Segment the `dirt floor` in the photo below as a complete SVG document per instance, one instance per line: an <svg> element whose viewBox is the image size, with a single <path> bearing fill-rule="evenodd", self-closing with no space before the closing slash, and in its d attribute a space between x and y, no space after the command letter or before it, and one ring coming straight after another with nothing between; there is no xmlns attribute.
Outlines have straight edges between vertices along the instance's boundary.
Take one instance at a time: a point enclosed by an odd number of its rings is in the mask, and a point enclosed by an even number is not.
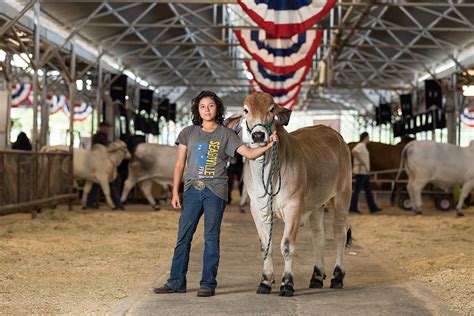
<svg viewBox="0 0 474 316"><path fill-rule="evenodd" d="M8 216L0 218L0 314L16 315L22 314L104 314L116 302L130 293L140 282L162 266L168 264L176 238L177 224L179 213L175 211L138 211L148 206L132 206L133 212L113 211L88 212L46 211L33 221L26 215L11 215L18 221L12 222Z"/></svg>
<svg viewBox="0 0 474 316"><path fill-rule="evenodd" d="M390 207L382 204L385 210L379 215L357 215L349 217L353 228L355 241L359 242L377 251L387 259L392 260L403 270L407 272L407 277L421 281L443 300L448 307L464 315L474 315L474 206L465 211L466 216L461 218L456 217L454 211L446 212L435 210L424 211L424 216L414 216L411 212L395 210L389 212Z"/></svg>
<svg viewBox="0 0 474 316"><path fill-rule="evenodd" d="M103 314L112 308L121 299L130 294L135 287L162 267L168 265L175 241L179 213L175 211L148 212L148 205L129 206L127 212L107 211L85 212L48 211L32 221L26 214L0 217L0 314ZM474 314L474 209L467 210L465 218L456 218L454 212L428 211L424 216L414 216L408 212L390 210L382 204L385 210L381 215L358 215L349 217L353 228L355 241L367 246L399 265L407 274L407 278L413 278L424 283L446 302L447 306L466 315ZM238 211L234 207L229 211Z"/></svg>

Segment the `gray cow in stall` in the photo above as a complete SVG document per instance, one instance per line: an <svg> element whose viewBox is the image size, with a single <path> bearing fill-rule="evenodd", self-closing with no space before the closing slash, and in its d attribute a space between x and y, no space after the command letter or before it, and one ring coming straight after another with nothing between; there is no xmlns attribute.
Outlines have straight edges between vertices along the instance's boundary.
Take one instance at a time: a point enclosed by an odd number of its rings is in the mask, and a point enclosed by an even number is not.
<svg viewBox="0 0 474 316"><path fill-rule="evenodd" d="M345 274L344 263L344 252L349 233L347 219L352 189L351 158L350 150L339 133L328 127L320 125L300 129L291 133L286 132L283 126L288 123L290 111L275 105L273 98L265 92L254 92L246 98L245 103L240 112L226 120L227 127L238 129L239 124L242 137L252 148L266 144L272 131L276 131L279 139L278 144L279 173L281 177L281 190L274 198L273 202L275 215L285 223L281 246L281 250L285 263L284 271L279 296L292 296L294 291L292 265L295 252L297 234L301 223L309 220L315 257L314 271L310 281L310 288L319 288L323 287L325 235L323 219L325 205L331 201L334 208L334 219L333 224L337 254L336 262L331 281L331 288L342 288ZM248 161L244 170L244 182L250 197L250 207L260 240L262 251L266 252L271 232L271 224L268 195L262 181L262 171L267 179L270 172L272 149L265 153L264 158ZM262 278L256 293L265 294L271 293L271 286L274 280L272 248L270 244L268 255L264 260ZM275 176L273 186L278 187L279 176Z"/></svg>
<svg viewBox="0 0 474 316"><path fill-rule="evenodd" d="M159 202L156 202L151 191L153 182L159 183L165 187L169 187L173 185L173 172L177 157L177 147L164 145L141 143L136 148L132 158L129 164L128 177L125 182L121 198L122 204L126 201L129 193L134 186L138 184L151 206L156 210L160 210Z"/></svg>

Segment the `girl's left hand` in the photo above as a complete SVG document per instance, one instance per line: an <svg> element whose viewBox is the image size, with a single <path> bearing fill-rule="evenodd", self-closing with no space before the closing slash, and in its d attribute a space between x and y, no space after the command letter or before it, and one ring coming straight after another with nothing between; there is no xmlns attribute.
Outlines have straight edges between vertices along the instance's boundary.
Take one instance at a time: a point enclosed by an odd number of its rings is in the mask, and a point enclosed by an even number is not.
<svg viewBox="0 0 474 316"><path fill-rule="evenodd" d="M276 131L275 131L270 135L269 139L270 143L277 142L278 142L278 137Z"/></svg>

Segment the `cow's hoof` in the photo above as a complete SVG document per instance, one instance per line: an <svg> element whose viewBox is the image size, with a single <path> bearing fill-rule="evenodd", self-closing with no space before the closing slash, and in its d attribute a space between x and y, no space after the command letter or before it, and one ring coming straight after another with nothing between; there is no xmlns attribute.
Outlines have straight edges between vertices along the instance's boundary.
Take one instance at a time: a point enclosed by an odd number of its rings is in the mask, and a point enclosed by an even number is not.
<svg viewBox="0 0 474 316"><path fill-rule="evenodd" d="M339 289L341 289L343 286L343 281L345 274L341 269L339 266L336 266L334 270L333 277L331 280L330 288Z"/></svg>
<svg viewBox="0 0 474 316"><path fill-rule="evenodd" d="M464 213L460 211L458 211L457 214L458 217L464 217Z"/></svg>
<svg viewBox="0 0 474 316"><path fill-rule="evenodd" d="M284 285L283 284L280 288L280 291L279 296L288 297L290 297L294 295L294 289L292 285L288 284Z"/></svg>
<svg viewBox="0 0 474 316"><path fill-rule="evenodd" d="M240 213L245 213L245 207L243 206L239 206Z"/></svg>
<svg viewBox="0 0 474 316"><path fill-rule="evenodd" d="M311 279L310 282L309 288L323 288L323 281L326 277L326 274L321 271L318 267L314 266L313 274Z"/></svg>
<svg viewBox="0 0 474 316"><path fill-rule="evenodd" d="M159 204L156 204L152 206L155 211L160 211L161 210L161 206L160 208Z"/></svg>
<svg viewBox="0 0 474 316"><path fill-rule="evenodd" d="M422 212L420 211L414 211L415 215L422 215Z"/></svg>
<svg viewBox="0 0 474 316"><path fill-rule="evenodd" d="M256 293L259 294L270 294L271 292L271 286L268 285L264 283L260 283L257 289Z"/></svg>
<svg viewBox="0 0 474 316"><path fill-rule="evenodd" d="M323 281L315 279L312 279L310 282L309 288L323 288Z"/></svg>

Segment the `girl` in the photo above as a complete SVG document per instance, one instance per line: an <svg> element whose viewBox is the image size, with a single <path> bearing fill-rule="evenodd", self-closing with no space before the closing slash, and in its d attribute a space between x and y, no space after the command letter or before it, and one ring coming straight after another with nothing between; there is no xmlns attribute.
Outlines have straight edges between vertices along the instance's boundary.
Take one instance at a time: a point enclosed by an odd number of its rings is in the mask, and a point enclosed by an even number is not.
<svg viewBox="0 0 474 316"><path fill-rule="evenodd" d="M234 131L223 126L224 107L222 100L212 91L202 91L192 101L192 119L193 125L184 128L176 140L178 147L178 156L174 171L172 206L176 208L181 208L178 191L183 173L185 182L181 215L179 220L178 235L171 268L170 276L166 284L153 290L158 294L186 292L186 277L192 238L200 219L203 213L205 218L204 229L204 241L205 239L202 276L197 296L206 297L213 296L217 285L216 278L220 254L220 229L227 198L228 187L226 173L226 165L229 157L233 157L236 152L250 159L254 159L264 154L277 139L276 132L270 136L270 142L265 146L252 149L243 144Z"/></svg>

